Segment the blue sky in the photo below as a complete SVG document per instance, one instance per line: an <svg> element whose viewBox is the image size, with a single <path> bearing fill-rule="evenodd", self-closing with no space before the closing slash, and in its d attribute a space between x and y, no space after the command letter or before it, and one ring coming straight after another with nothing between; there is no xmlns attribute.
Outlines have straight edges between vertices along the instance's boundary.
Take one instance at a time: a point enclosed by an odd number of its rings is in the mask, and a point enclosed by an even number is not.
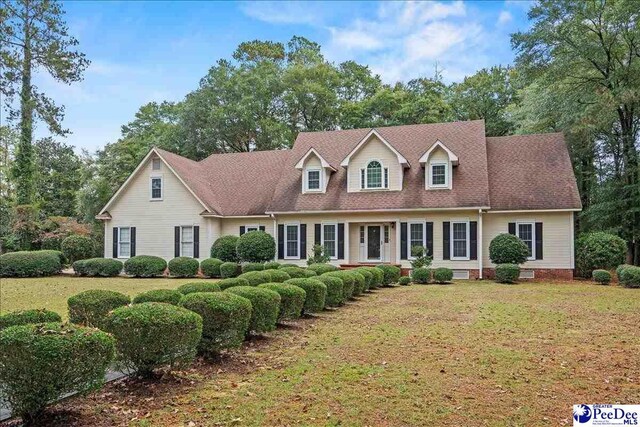
<svg viewBox="0 0 640 427"><path fill-rule="evenodd" d="M80 42L79 47L92 62L82 82L69 86L58 84L45 75L38 76L37 85L66 108L65 126L73 133L64 140L77 147L93 151L119 138L120 126L130 121L140 106L151 101L179 101L198 85L199 80L218 59L229 57L240 42L256 39L286 42L294 35L301 35L321 44L326 58L336 62L352 59L367 65L387 82L433 75L436 61L446 81L457 81L481 68L497 64L509 64L513 61L509 33L528 28L526 13L530 2L508 0L491 2L304 2L275 3L267 2L222 3L218 2L64 2L69 30ZM37 136L46 135L46 128L39 126Z"/></svg>

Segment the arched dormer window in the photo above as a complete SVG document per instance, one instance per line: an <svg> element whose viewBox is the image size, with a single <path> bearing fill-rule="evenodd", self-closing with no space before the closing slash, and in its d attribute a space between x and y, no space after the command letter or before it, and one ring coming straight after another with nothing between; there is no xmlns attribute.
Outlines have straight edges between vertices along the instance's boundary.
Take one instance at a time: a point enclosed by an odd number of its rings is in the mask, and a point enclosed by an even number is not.
<svg viewBox="0 0 640 427"><path fill-rule="evenodd" d="M384 189L388 188L389 184L388 168L383 167L382 163L377 160L371 160L364 169L361 170L361 189Z"/></svg>

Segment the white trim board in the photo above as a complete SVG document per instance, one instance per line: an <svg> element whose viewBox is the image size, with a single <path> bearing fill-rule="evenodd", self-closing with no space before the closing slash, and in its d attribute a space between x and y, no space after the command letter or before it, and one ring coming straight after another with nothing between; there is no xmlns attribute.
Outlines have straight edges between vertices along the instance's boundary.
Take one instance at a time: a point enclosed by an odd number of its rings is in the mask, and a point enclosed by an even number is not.
<svg viewBox="0 0 640 427"><path fill-rule="evenodd" d="M372 137L370 136L375 136L396 155L399 163L405 167L410 167L408 160L394 147L387 141L374 129L372 129L341 162L340 166L344 167L348 167L350 159L356 152L360 150L365 143Z"/></svg>

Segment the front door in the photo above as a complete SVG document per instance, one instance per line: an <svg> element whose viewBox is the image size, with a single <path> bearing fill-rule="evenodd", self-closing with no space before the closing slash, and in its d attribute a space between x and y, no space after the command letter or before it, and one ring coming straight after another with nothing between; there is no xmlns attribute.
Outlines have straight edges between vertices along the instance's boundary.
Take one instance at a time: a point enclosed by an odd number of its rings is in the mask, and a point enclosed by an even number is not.
<svg viewBox="0 0 640 427"><path fill-rule="evenodd" d="M367 228L367 260L372 261L379 261L381 258L381 226L377 225L368 225Z"/></svg>

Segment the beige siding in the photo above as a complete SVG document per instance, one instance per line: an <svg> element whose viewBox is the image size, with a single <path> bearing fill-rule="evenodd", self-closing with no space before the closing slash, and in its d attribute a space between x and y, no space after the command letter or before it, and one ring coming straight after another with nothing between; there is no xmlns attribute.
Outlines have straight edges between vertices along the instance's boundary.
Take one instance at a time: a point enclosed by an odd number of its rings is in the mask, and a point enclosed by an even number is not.
<svg viewBox="0 0 640 427"><path fill-rule="evenodd" d="M266 217L246 218L225 218L221 219L222 228L221 231L221 235L234 235L238 236L240 231L240 226L264 226L267 233L275 236L273 225L273 219Z"/></svg>
<svg viewBox="0 0 640 427"><path fill-rule="evenodd" d="M530 213L490 214L483 215L484 228L483 239L483 259L484 267L493 267L489 258L489 244L496 235L508 232L508 222L543 222L543 260L528 261L522 266L526 268L559 269L568 269L573 268L573 212L541 213L532 212Z"/></svg>
<svg viewBox="0 0 640 427"><path fill-rule="evenodd" d="M154 255L169 259L174 258L174 227L182 225L200 225L200 258L208 257L209 249L213 240L219 233L219 221L204 218L199 215L204 209L203 207L168 168L166 164L162 164L160 171L152 171L151 159L149 159L109 208L107 208L113 219L106 222L105 235L105 257L112 257L112 234L113 227L136 227L136 255ZM163 201L150 201L150 179L151 175L156 176L161 175L163 179Z"/></svg>
<svg viewBox="0 0 640 427"><path fill-rule="evenodd" d="M356 153L349 161L348 172L348 192L365 191L377 191L402 190L402 167L398 161L396 154L392 151L381 141L373 135ZM389 190L360 190L360 170L366 167L370 160L377 160L381 162L384 168L389 168Z"/></svg>

